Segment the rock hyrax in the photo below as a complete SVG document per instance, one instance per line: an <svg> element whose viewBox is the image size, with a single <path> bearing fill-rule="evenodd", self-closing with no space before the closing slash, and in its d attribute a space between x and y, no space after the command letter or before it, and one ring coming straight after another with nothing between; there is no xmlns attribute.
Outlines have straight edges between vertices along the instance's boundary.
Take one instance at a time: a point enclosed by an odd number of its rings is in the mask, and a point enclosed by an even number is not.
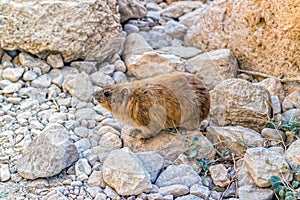
<svg viewBox="0 0 300 200"><path fill-rule="evenodd" d="M95 100L108 110L118 119L122 122L140 130L135 136L139 138L148 138L154 136L159 133L159 131L165 128L172 128L181 127L191 130L199 128L201 121L205 119L208 116L210 107L210 98L208 89L202 81L196 76L188 73L178 72L173 72L173 73L161 75L153 78L143 79L145 80L122 83L107 87L95 94Z"/></svg>

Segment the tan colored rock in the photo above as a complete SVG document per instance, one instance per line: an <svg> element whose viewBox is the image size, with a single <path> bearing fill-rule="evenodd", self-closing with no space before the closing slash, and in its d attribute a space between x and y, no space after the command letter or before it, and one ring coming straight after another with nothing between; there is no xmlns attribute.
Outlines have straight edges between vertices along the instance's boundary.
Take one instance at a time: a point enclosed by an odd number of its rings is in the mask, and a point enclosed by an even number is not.
<svg viewBox="0 0 300 200"><path fill-rule="evenodd" d="M164 47L157 50L155 51L161 54L173 54L180 57L181 58L185 59L189 59L202 53L203 51L199 49L193 47L175 46L172 46L168 47Z"/></svg>
<svg viewBox="0 0 300 200"><path fill-rule="evenodd" d="M146 141L131 137L125 132L130 130L123 129L121 135L123 142L124 147L128 147L134 152L154 151L160 154L166 159L171 160L175 160L180 154L185 153L192 147L191 143L194 143L193 139L196 137L199 139L196 141L197 147L197 158L202 159L200 158L205 158L208 160L214 160L216 152L214 148L210 141L198 131L188 131L180 132L176 135L163 131L156 136L148 139Z"/></svg>
<svg viewBox="0 0 300 200"><path fill-rule="evenodd" d="M18 49L22 51L29 52L42 58L46 58L50 53L60 53L66 62L77 59L77 58L103 61L119 51L122 43L121 36L121 32L120 17L117 8L116 0L108 1L91 0L83 1L57 1L35 0L31 1L23 0L17 1L1 1L0 6L2 21L0 28L0 40L2 48L8 50Z"/></svg>
<svg viewBox="0 0 300 200"><path fill-rule="evenodd" d="M256 199L265 200L269 200L273 199L274 194L273 190L269 189L267 189L259 188L253 185L245 185L247 186L243 186L239 188L238 189L238 194L240 199L245 200L251 200Z"/></svg>
<svg viewBox="0 0 300 200"><path fill-rule="evenodd" d="M127 59L126 64L128 68L128 73L129 75L133 75L138 79L143 79L156 76L163 74L167 74L176 71L184 71L185 67L186 67L187 63L176 56L171 54L159 54L155 52L145 52L144 54L140 55L134 55Z"/></svg>
<svg viewBox="0 0 300 200"><path fill-rule="evenodd" d="M161 15L164 16L172 18L178 18L186 13L190 12L198 8L204 7L204 5L202 2L198 1L177 1L179 2L174 2L168 6L164 9L162 11Z"/></svg>
<svg viewBox="0 0 300 200"><path fill-rule="evenodd" d="M284 176L285 180L289 181L292 179L293 175L286 160L284 156L272 150L260 147L256 147L258 148L251 148L247 150L245 155L244 156L244 161L256 185L260 187L267 187L271 186L271 184L268 180L270 176L274 175L280 177ZM284 168L286 167L287 169Z"/></svg>
<svg viewBox="0 0 300 200"><path fill-rule="evenodd" d="M126 149L112 151L109 155L105 160L103 164L103 178L106 183L110 186L115 189L118 194L123 195L137 195L143 192L149 192L152 186L150 180L150 175L144 167L142 163L130 150L125 148Z"/></svg>
<svg viewBox="0 0 300 200"><path fill-rule="evenodd" d="M188 30L185 40L186 46L195 46L206 51L209 51L225 47L230 49L238 59L242 68L257 71L276 76L283 76L288 77L299 76L299 67L300 63L299 50L300 42L299 38L300 30L300 25L298 22L300 18L300 6L299 2L292 0L287 0L284 4L280 1L276 1L268 0L264 1L258 0L252 1L232 0L226 1L216 1L208 6L203 11L198 13L197 23Z"/></svg>
<svg viewBox="0 0 300 200"><path fill-rule="evenodd" d="M216 85L225 80L230 78L234 78L237 76L238 68L238 62L229 49L220 49L217 50L201 54L192 58L187 61L192 64L192 65L187 68L188 71L194 73L203 79L203 80L207 85L209 89L213 89Z"/></svg>
<svg viewBox="0 0 300 200"><path fill-rule="evenodd" d="M267 89L270 93L271 96L277 95L281 99L285 98L283 97L285 96L283 87L281 82L278 80L274 78L267 78L257 84L260 85Z"/></svg>
<svg viewBox="0 0 300 200"><path fill-rule="evenodd" d="M237 125L252 129L259 132L265 127L265 122L269 115L270 109L266 102L270 100L270 95L268 91L261 86L256 85L242 79L229 79L224 81L219 84L210 92L211 98L211 108L210 115L212 121L220 126L234 125L233 126Z"/></svg>
<svg viewBox="0 0 300 200"><path fill-rule="evenodd" d="M295 108L300 108L300 91L295 91L289 94L289 95L285 97L282 103L282 107L283 111L285 111Z"/></svg>
<svg viewBox="0 0 300 200"><path fill-rule="evenodd" d="M124 22L130 19L134 18L141 19L145 17L147 12L146 8L143 5L139 0L118 0L119 10L119 11L121 15L121 22Z"/></svg>
<svg viewBox="0 0 300 200"><path fill-rule="evenodd" d="M251 175L248 170L244 161L244 159L241 159L236 162L236 167L237 183L238 187L240 187L248 185L255 185L255 184L251 176Z"/></svg>
<svg viewBox="0 0 300 200"><path fill-rule="evenodd" d="M217 127L211 126L207 128L207 138L214 144L216 144L216 147L221 151L226 149L233 153L237 156L243 156L247 148L263 146L264 140L262 136L257 132L253 130L239 126L235 126Z"/></svg>

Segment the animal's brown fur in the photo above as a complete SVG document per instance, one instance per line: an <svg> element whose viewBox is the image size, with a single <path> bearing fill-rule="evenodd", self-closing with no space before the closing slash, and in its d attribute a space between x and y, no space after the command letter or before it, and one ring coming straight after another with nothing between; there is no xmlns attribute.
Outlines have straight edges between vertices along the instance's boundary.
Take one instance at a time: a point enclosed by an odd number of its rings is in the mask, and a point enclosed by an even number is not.
<svg viewBox="0 0 300 200"><path fill-rule="evenodd" d="M183 127L189 129L194 129L199 128L200 122L208 116L210 107L210 98L208 90L204 83L196 76L191 74L180 72L175 72L173 73L167 74L139 81L135 81L128 83L122 83L111 86L105 88L95 95L95 100L99 102L103 107L107 109L116 117L121 121L131 126L141 129L143 133L136 136L140 138L146 138L156 135L161 129L166 128Z"/></svg>

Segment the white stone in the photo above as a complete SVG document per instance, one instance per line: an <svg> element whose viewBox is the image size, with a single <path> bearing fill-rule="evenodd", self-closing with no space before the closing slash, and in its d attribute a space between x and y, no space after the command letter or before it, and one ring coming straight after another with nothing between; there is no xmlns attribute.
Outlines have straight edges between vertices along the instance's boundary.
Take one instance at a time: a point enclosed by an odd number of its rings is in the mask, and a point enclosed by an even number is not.
<svg viewBox="0 0 300 200"><path fill-rule="evenodd" d="M60 54L50 54L47 58L47 63L53 68L62 68L64 65L62 57Z"/></svg>
<svg viewBox="0 0 300 200"><path fill-rule="evenodd" d="M3 78L6 79L11 80L9 81L15 82L19 80L23 74L24 72L24 68L5 68L2 73Z"/></svg>
<svg viewBox="0 0 300 200"><path fill-rule="evenodd" d="M11 175L10 171L9 166L8 164L0 164L0 181L3 182L8 181L10 179Z"/></svg>

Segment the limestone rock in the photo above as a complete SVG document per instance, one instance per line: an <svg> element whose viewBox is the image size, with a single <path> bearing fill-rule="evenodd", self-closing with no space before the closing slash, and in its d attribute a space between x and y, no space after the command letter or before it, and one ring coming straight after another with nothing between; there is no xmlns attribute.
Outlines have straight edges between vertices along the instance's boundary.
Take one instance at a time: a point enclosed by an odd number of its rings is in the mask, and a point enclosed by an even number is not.
<svg viewBox="0 0 300 200"><path fill-rule="evenodd" d="M12 83L4 87L3 90L0 91L1 93L8 94L17 92L22 88L22 84L18 82L16 83Z"/></svg>
<svg viewBox="0 0 300 200"><path fill-rule="evenodd" d="M215 185L220 186L218 187L223 187L227 186L230 182L229 175L227 170L223 164L218 164L210 167L209 170L211 174L212 179Z"/></svg>
<svg viewBox="0 0 300 200"><path fill-rule="evenodd" d="M162 156L155 152L147 151L149 152L142 152L134 154L140 159L140 160L143 164L143 165L150 175L151 177L150 179L152 183L156 180L159 174L162 169L164 164L164 160Z"/></svg>
<svg viewBox="0 0 300 200"><path fill-rule="evenodd" d="M211 100L211 109L210 114L212 122L216 123L220 126L233 125L238 125L253 129L259 132L265 127L265 122L269 115L270 109L266 102L270 100L270 95L268 91L262 87L257 85L252 84L246 80L240 79L229 79L224 81L219 84L210 92Z"/></svg>
<svg viewBox="0 0 300 200"><path fill-rule="evenodd" d="M285 111L295 108L299 108L300 106L300 93L299 91L295 91L289 94L289 95L285 97L282 103L282 107L283 111Z"/></svg>
<svg viewBox="0 0 300 200"><path fill-rule="evenodd" d="M47 63L53 68L62 68L64 65L63 60L60 54L52 54L48 56L47 59Z"/></svg>
<svg viewBox="0 0 300 200"><path fill-rule="evenodd" d="M54 52L61 54L66 62L80 58L82 59L99 60L100 62L118 52L121 46L121 26L119 22L120 17L117 11L117 5L116 0L109 1L100 1L96 0L84 1L41 1L37 0L31 1L22 0L17 2L6 1L0 3L0 8L3 18L0 28L0 33L1 47L4 49L17 49L45 58ZM51 18L51 23L48 22Z"/></svg>
<svg viewBox="0 0 300 200"><path fill-rule="evenodd" d="M199 53L200 55L203 51L199 49L192 47L177 46L173 47L172 46L170 47L164 47L157 50L155 51L161 54L173 54L179 57L184 59L188 59L198 55Z"/></svg>
<svg viewBox="0 0 300 200"><path fill-rule="evenodd" d="M189 189L188 187L184 185L175 184L173 185L162 187L159 188L159 193L165 195L172 195L176 197L185 195L185 194L189 193Z"/></svg>
<svg viewBox="0 0 300 200"><path fill-rule="evenodd" d="M108 132L102 136L98 144L102 147L108 150L112 150L121 148L122 146L122 142L118 135L115 134L110 132Z"/></svg>
<svg viewBox="0 0 300 200"><path fill-rule="evenodd" d="M211 193L211 192L208 187L198 184L194 184L196 185L191 186L190 190L190 194L195 195L204 199L208 199L208 198Z"/></svg>
<svg viewBox="0 0 300 200"><path fill-rule="evenodd" d="M0 181L3 182L8 181L11 177L10 168L9 170L9 165L7 164L0 164Z"/></svg>
<svg viewBox="0 0 300 200"><path fill-rule="evenodd" d="M273 141L271 140L280 141L285 141L287 137L285 133L282 131L271 128L264 128L261 133L262 136L267 139Z"/></svg>
<svg viewBox="0 0 300 200"><path fill-rule="evenodd" d="M43 74L43 75L37 78L31 82L31 86L37 88L48 88L51 84L52 80L50 75L48 74Z"/></svg>
<svg viewBox="0 0 300 200"><path fill-rule="evenodd" d="M24 68L23 68L17 67L19 68L5 68L2 73L3 79L6 79L10 81L15 82L19 80L23 74L24 72Z"/></svg>
<svg viewBox="0 0 300 200"><path fill-rule="evenodd" d="M200 158L205 158L208 160L214 160L216 153L214 148L210 141L198 131L187 131L181 132L176 136L173 135L165 131L163 131L156 136L151 138L147 138L147 142L143 142L143 141L137 138L131 137L126 132L125 126L122 130L121 136L123 140L123 146L130 148L134 152L154 151L162 155L165 159L174 160L181 154L187 152L191 147L194 138L197 137L198 139L196 143L197 147L197 158L202 159ZM190 141L187 143L184 141Z"/></svg>
<svg viewBox="0 0 300 200"><path fill-rule="evenodd" d="M291 109L282 113L282 118L283 116L284 120L289 121L294 117L294 121L298 122L299 120L300 122L300 109L296 108L295 109Z"/></svg>
<svg viewBox="0 0 300 200"><path fill-rule="evenodd" d="M246 164L247 168L251 175L256 185L260 187L269 187L271 184L268 180L270 176L274 175L279 177L284 176L285 180L290 181L292 178L292 174L290 168L289 170L289 165L285 159L285 157L278 153L274 151L265 148L259 147L255 148L251 148L247 149L246 153L244 156L244 161ZM283 169L282 165L287 167L287 169Z"/></svg>
<svg viewBox="0 0 300 200"><path fill-rule="evenodd" d="M152 48L148 43L143 36L137 33L130 33L126 38L125 45L124 43L124 48L122 56L124 57L125 62L127 62L127 59L131 57L133 55L141 55L146 52L149 52L153 50Z"/></svg>
<svg viewBox="0 0 300 200"><path fill-rule="evenodd" d="M118 0L119 10L119 11L121 15L121 22L124 22L128 20L129 19L135 18L140 19L144 18L146 15L147 10L146 9L140 1L136 0Z"/></svg>
<svg viewBox="0 0 300 200"><path fill-rule="evenodd" d="M153 77L158 75L170 73L176 71L174 70L184 71L184 69L187 64L186 62L182 60L178 57L174 55L169 54L169 55L164 54L162 55L159 54L154 52L146 52L142 55L131 56L129 59L128 58L126 64L128 68L128 74L133 75L138 79L144 79L149 77Z"/></svg>
<svg viewBox="0 0 300 200"><path fill-rule="evenodd" d="M88 75L84 72L83 72L79 74L69 75L68 74L65 78L62 86L64 91L67 92L68 92L73 96L77 97L79 100L89 102L87 101L91 101L93 96L93 88L91 80L90 80Z"/></svg>
<svg viewBox="0 0 300 200"><path fill-rule="evenodd" d="M276 94L275 96L271 96L271 102L273 106L273 111L274 115L282 113L281 112L281 102L278 96Z"/></svg>
<svg viewBox="0 0 300 200"><path fill-rule="evenodd" d="M300 157L299 153L300 145L300 140L298 139L289 146L286 152L286 156L288 161L295 166L295 167L300 166Z"/></svg>
<svg viewBox="0 0 300 200"><path fill-rule="evenodd" d="M282 83L278 80L277 80L274 78L267 78L257 84L260 85L267 89L269 92L271 96L272 96L276 95L280 97L280 99L283 99L284 97L284 91Z"/></svg>
<svg viewBox="0 0 300 200"><path fill-rule="evenodd" d="M190 195L180 196L182 197L177 197L176 200L204 200L204 199L199 197L192 194L188 194Z"/></svg>
<svg viewBox="0 0 300 200"><path fill-rule="evenodd" d="M253 185L247 185L238 188L238 194L240 199L247 200L259 199L262 200L272 200L274 195L273 191L271 189L267 189L259 188Z"/></svg>
<svg viewBox="0 0 300 200"><path fill-rule="evenodd" d="M84 72L90 75L92 73L96 72L97 70L97 62L87 61L74 61L69 65L72 67L76 67L80 72Z"/></svg>
<svg viewBox="0 0 300 200"><path fill-rule="evenodd" d="M182 164L178 166L172 165L168 166L168 168L160 174L155 184L160 187L170 186L173 185L177 184L184 185L188 187L190 187L195 184L197 184L201 182L201 178L193 168L192 166L186 164Z"/></svg>
<svg viewBox="0 0 300 200"><path fill-rule="evenodd" d="M190 72L195 73L204 80L204 81L207 85L209 89L213 89L216 85L225 80L231 78L235 78L237 75L238 66L238 62L229 49L221 49L217 50L201 54L192 58L188 60L192 65L187 70Z"/></svg>
<svg viewBox="0 0 300 200"><path fill-rule="evenodd" d="M211 126L207 128L208 134L207 132L207 137L214 145L215 143L217 148L221 151L225 149L229 149L231 153L233 153L238 156L243 156L247 148L255 147L259 147L263 146L264 140L261 135L257 132L253 130L239 126L233 126L219 127Z"/></svg>
<svg viewBox="0 0 300 200"><path fill-rule="evenodd" d="M241 159L236 162L237 171L236 169L237 181L238 187L240 187L248 185L255 185L255 184L251 176L251 175L248 170L244 161L244 159Z"/></svg>
<svg viewBox="0 0 300 200"><path fill-rule="evenodd" d="M178 22L171 20L169 21L164 25L164 29L166 33L170 35L174 38L176 38L182 40L183 40L187 30L187 27L186 27Z"/></svg>
<svg viewBox="0 0 300 200"><path fill-rule="evenodd" d="M190 12L198 8L204 7L204 5L202 2L198 1L179 1L171 4L164 9L162 11L161 15L164 16L172 18L178 18L186 13Z"/></svg>
<svg viewBox="0 0 300 200"><path fill-rule="evenodd" d="M152 186L150 180L150 176L139 159L128 149L124 149L120 150L113 150L105 160L103 164L103 178L106 183L115 189L118 194L123 195L137 195L143 192L149 192Z"/></svg>
<svg viewBox="0 0 300 200"><path fill-rule="evenodd" d="M108 75L103 73L103 72L98 71L90 75L90 79L94 85L102 87L110 86L114 84L115 83L112 77Z"/></svg>
<svg viewBox="0 0 300 200"><path fill-rule="evenodd" d="M38 58L36 58L29 54L24 52L23 52L18 55L21 66L31 69L38 68L40 68L42 72L46 73L50 70L50 66L44 61Z"/></svg>
<svg viewBox="0 0 300 200"><path fill-rule="evenodd" d="M172 42L174 38L170 35L166 33L165 28L162 26L157 26L148 31L142 31L139 33L143 36L153 49L158 49L164 47L172 46ZM181 43L182 45L182 42Z"/></svg>
<svg viewBox="0 0 300 200"><path fill-rule="evenodd" d="M284 5L280 2L270 0L264 1L256 1L230 0L228 1L217 1L209 5L197 14L196 23L188 31L186 37L186 46L195 46L206 51L209 51L226 47L232 51L239 61L241 68L261 72L279 77L279 76L292 77L299 75L299 65L300 59L297 55L297 47L300 46L300 42L298 39L300 24L297 22L300 17L300 7L298 3L293 0L286 1Z"/></svg>
<svg viewBox="0 0 300 200"><path fill-rule="evenodd" d="M54 123L48 125L43 131L40 135L35 138L23 153L21 157L18 162L17 167L19 175L27 179L35 179L41 177L50 177L58 174L64 169L69 166L79 158L79 154L75 146L69 138L68 132L63 126L59 124Z"/></svg>

